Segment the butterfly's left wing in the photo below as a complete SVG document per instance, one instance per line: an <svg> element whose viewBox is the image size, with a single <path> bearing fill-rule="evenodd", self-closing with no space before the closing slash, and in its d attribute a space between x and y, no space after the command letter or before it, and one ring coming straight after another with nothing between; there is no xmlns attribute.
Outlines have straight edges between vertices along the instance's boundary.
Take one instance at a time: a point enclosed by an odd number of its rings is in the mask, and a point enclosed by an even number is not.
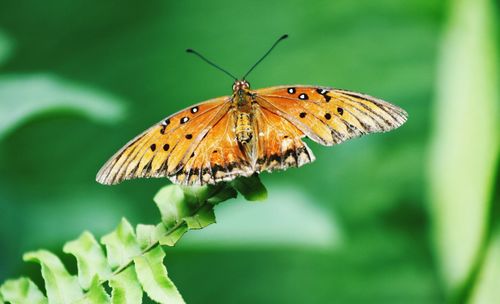
<svg viewBox="0 0 500 304"><path fill-rule="evenodd" d="M382 100L366 95L354 92L324 87L302 86L297 85L293 86L283 86L267 88L254 91L258 104L267 110L286 119L314 141L327 146L340 143L344 141L364 134L389 131L402 125L407 120L407 114L403 109Z"/></svg>

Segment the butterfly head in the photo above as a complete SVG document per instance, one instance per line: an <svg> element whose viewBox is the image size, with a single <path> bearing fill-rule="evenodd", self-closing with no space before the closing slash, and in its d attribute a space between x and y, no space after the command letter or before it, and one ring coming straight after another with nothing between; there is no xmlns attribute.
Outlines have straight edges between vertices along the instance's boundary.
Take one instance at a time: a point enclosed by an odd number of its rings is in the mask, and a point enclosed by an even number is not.
<svg viewBox="0 0 500 304"><path fill-rule="evenodd" d="M248 81L246 80L236 80L233 85L232 89L234 94L237 94L238 92L248 90L250 87L250 85Z"/></svg>

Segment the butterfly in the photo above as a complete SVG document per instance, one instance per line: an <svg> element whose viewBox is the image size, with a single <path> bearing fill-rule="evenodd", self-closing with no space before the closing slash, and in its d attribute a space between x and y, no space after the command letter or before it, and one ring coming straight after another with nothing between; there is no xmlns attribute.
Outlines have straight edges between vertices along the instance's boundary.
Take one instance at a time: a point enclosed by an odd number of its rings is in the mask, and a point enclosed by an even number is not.
<svg viewBox="0 0 500 304"><path fill-rule="evenodd" d="M205 101L178 112L164 119L130 141L109 160L97 174L96 180L103 184L115 184L132 178L168 177L172 182L186 186L212 184L266 171L283 170L292 167L299 167L315 160L313 153L302 139L306 137L322 145L331 146L365 134L390 131L402 125L407 119L407 114L403 109L375 97L351 91L319 86L294 85L278 86L255 90L251 89L246 77L270 52L281 41L289 36L285 35L278 39L268 51L240 80L193 50L187 50L235 79L231 95Z"/></svg>

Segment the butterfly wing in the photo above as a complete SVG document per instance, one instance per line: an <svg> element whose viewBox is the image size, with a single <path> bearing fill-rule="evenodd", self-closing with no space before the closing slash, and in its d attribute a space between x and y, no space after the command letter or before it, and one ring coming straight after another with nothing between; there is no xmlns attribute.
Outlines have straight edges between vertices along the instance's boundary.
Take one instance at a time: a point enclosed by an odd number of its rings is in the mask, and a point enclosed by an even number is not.
<svg viewBox="0 0 500 304"><path fill-rule="evenodd" d="M306 144L301 139L306 135L289 121L281 116L274 113L258 105L254 105L254 133L256 136L256 142L254 160L254 168L256 172L279 170L283 170L292 167L299 167L307 163L314 161L314 156Z"/></svg>
<svg viewBox="0 0 500 304"><path fill-rule="evenodd" d="M203 139L215 124L221 120L227 113L230 106L230 97L220 97L199 104L183 110L169 117L150 128L129 142L106 163L97 174L96 180L103 184L116 184L124 180L142 177L162 177L166 176L174 179L184 166L195 148Z"/></svg>
<svg viewBox="0 0 500 304"><path fill-rule="evenodd" d="M377 132L385 132L401 126L407 120L407 113L402 109L382 100L366 95L354 92L324 87L300 86L280 86L255 91L259 105L267 110L285 118L316 142L327 146L340 143L348 139L365 134Z"/></svg>

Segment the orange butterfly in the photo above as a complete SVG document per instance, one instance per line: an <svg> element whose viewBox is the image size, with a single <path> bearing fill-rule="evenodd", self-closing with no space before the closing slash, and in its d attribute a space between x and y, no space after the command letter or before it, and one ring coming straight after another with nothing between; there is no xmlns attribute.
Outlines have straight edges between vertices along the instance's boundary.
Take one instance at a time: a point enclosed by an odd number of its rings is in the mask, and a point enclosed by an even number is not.
<svg viewBox="0 0 500 304"><path fill-rule="evenodd" d="M115 184L127 179L146 177L167 177L174 183L185 185L196 185L213 184L223 181L229 181L239 176L247 176L265 171L282 170L292 167L299 167L315 160L314 155L302 139L306 136L323 145L330 146L364 134L389 131L402 125L407 120L407 113L402 109L384 101L367 95L349 91L324 87L296 85L280 86L251 91L249 82L244 79L270 52L279 42L288 37L285 35L276 41L266 54L239 80L228 72L217 66L193 50L188 50L235 79L232 95L212 99L183 110L163 120L129 142L104 165L97 175L97 181L103 184Z"/></svg>

